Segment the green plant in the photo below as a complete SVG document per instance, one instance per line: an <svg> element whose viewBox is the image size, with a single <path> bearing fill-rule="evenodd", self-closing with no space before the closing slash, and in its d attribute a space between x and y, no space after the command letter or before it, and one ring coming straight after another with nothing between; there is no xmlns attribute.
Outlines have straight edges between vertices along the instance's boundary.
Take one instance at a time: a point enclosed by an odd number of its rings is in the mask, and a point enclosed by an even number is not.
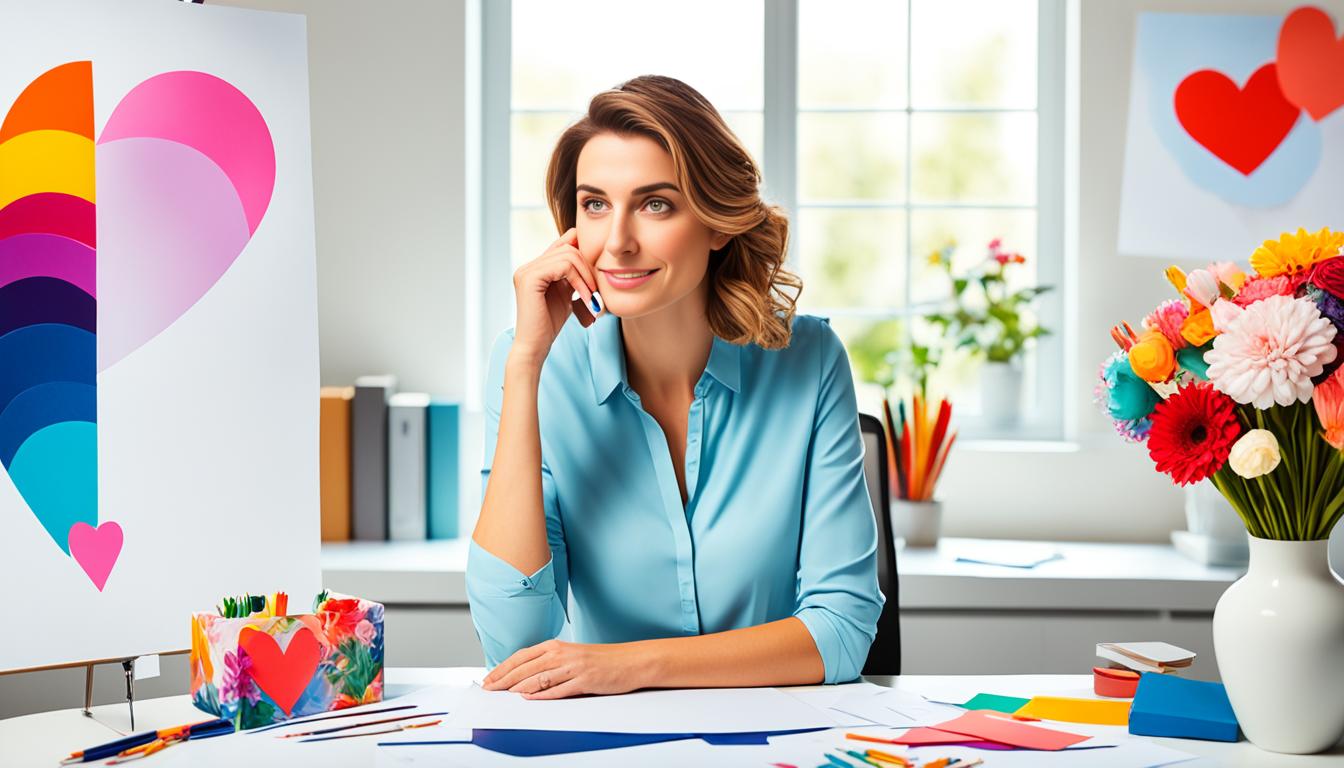
<svg viewBox="0 0 1344 768"><path fill-rule="evenodd" d="M1010 362L1021 355L1030 341L1050 334L1025 310L1040 296L1050 290L1049 285L1011 289L1005 272L1014 266L1025 263L1024 256L1003 249L1000 238L996 238L989 243L987 257L962 275L953 274L952 255L955 246L950 244L932 254L928 263L943 270L949 279L950 299L944 308L924 315L922 319L941 330L945 343L979 353L990 362Z"/></svg>

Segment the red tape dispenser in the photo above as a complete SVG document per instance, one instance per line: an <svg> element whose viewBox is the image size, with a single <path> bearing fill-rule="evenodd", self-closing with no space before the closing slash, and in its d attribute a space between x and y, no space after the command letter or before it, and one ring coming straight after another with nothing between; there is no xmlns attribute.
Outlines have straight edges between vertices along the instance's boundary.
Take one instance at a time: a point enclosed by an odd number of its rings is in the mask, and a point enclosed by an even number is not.
<svg viewBox="0 0 1344 768"><path fill-rule="evenodd" d="M1123 669L1098 667L1094 667L1094 691L1099 696L1114 698L1131 698L1135 696L1140 676L1139 672Z"/></svg>

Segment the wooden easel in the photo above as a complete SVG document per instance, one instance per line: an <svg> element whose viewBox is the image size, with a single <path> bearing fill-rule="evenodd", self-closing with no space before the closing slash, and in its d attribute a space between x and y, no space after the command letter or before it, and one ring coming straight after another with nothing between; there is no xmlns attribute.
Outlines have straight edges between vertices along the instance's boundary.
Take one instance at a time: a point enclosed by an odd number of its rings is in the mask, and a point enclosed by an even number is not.
<svg viewBox="0 0 1344 768"><path fill-rule="evenodd" d="M0 670L0 675L15 674L79 667L85 667L85 683L84 702L82 712L87 717L93 717L91 709L93 702L94 669L98 664L120 663L125 675L126 695L130 718L130 728L134 731L134 664L138 656L104 659L48 665L26 668ZM163 652L156 655L167 656L189 653L188 648Z"/></svg>

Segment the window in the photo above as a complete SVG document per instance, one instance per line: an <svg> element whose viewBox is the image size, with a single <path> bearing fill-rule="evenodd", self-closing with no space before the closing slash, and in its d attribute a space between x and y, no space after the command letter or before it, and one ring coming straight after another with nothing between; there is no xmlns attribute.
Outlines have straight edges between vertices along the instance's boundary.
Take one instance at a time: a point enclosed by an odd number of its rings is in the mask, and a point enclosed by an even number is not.
<svg viewBox="0 0 1344 768"><path fill-rule="evenodd" d="M946 287L925 257L954 238L958 268L980 259L993 236L1030 258L1019 280L1058 284L1062 275L1061 232L1062 37L1062 0L697 0L666 7L606 0L485 2L484 175L509 181L486 191L484 253L510 255L481 265L485 302L494 316L483 321L484 347L513 317L509 272L538 255L556 236L542 193L546 164L559 133L581 115L593 93L641 73L665 74L684 79L713 102L763 167L767 198L791 211L794 227L789 261L806 283L799 310L828 316L850 350L863 411L879 412L881 389L863 380L872 367L874 342L900 344L923 331L916 316L946 295ZM1025 421L1014 437L1058 437L1062 431L1062 344L1056 335L1033 351L1027 364ZM974 377L954 381L962 430L976 434ZM1042 323L1062 333L1060 302L1055 295L1041 305Z"/></svg>

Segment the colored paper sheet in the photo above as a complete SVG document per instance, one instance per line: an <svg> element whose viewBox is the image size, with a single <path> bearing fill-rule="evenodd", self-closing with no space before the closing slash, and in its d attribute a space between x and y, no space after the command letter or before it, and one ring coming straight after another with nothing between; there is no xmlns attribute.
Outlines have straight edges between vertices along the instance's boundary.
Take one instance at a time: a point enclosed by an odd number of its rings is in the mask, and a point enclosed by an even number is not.
<svg viewBox="0 0 1344 768"><path fill-rule="evenodd" d="M1088 736L1031 725L1011 720L999 714L982 711L974 711L937 726L937 730L958 733L984 740L1030 749L1051 751L1060 750L1087 740Z"/></svg>
<svg viewBox="0 0 1344 768"><path fill-rule="evenodd" d="M951 744L965 744L979 739L975 736L925 727L911 728L902 736L893 739L897 743L912 746L917 746Z"/></svg>
<svg viewBox="0 0 1344 768"><path fill-rule="evenodd" d="M1054 721L1106 725L1127 725L1129 720L1130 701L1116 700L1118 701L1046 696L1036 696L1013 714Z"/></svg>
<svg viewBox="0 0 1344 768"><path fill-rule="evenodd" d="M969 710L988 710L1011 714L1016 712L1028 703L1031 699L991 694L981 692L960 706Z"/></svg>

